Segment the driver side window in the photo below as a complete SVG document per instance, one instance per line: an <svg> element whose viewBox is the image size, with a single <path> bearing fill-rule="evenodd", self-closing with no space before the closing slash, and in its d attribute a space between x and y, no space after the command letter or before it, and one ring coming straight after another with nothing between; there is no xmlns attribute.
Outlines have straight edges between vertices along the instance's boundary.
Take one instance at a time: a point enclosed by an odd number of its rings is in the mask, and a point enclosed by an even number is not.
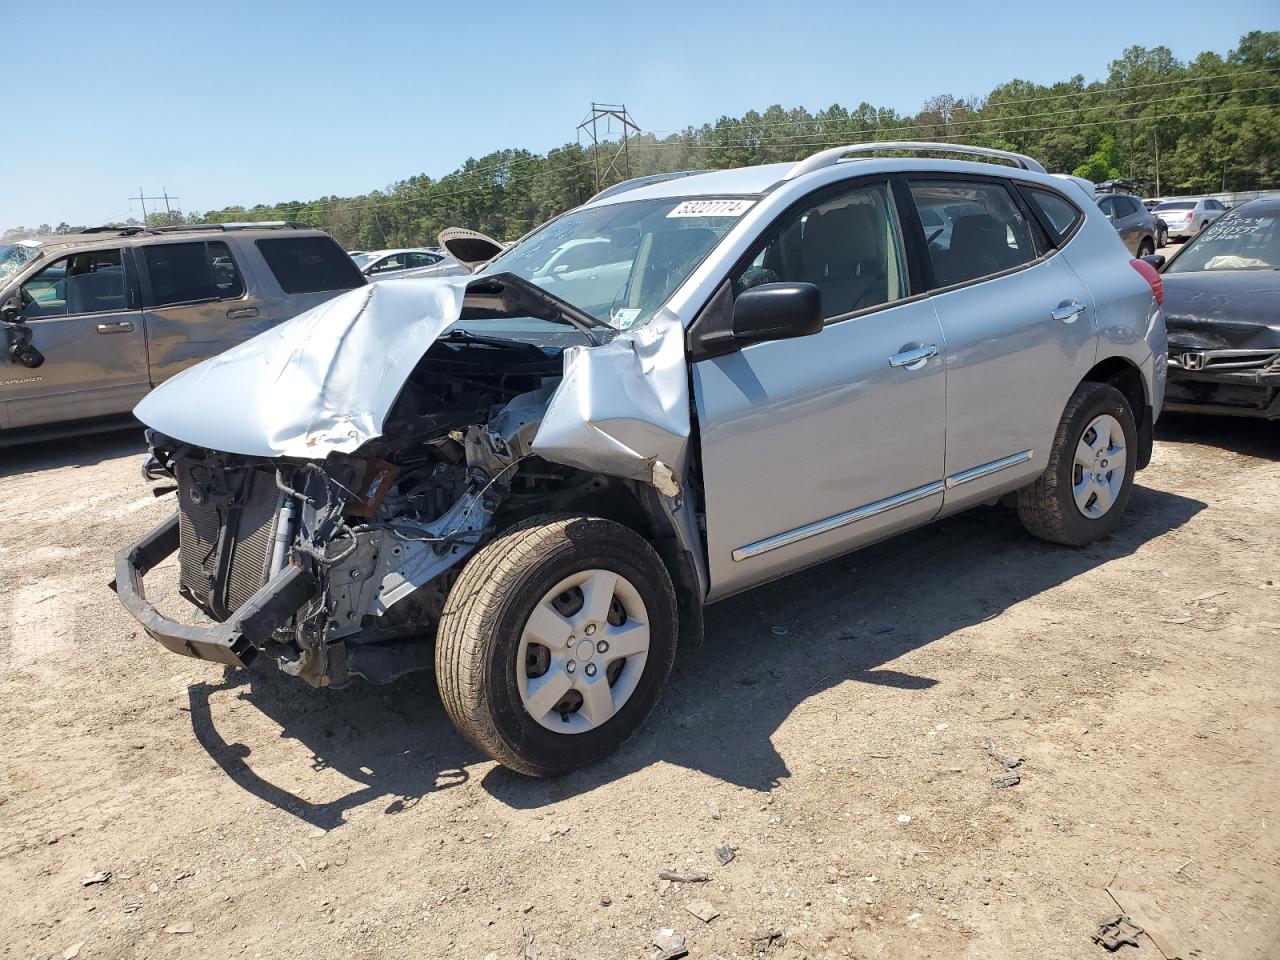
<svg viewBox="0 0 1280 960"><path fill-rule="evenodd" d="M120 249L76 253L58 259L33 276L22 285L23 315L26 319L117 311L127 309L125 281Z"/></svg>
<svg viewBox="0 0 1280 960"><path fill-rule="evenodd" d="M815 284L821 293L823 317L832 319L901 299L905 294L905 276L899 231L891 196L886 184L873 184L836 194L786 219L767 244L733 282L734 296L761 284L780 282L806 282Z"/></svg>

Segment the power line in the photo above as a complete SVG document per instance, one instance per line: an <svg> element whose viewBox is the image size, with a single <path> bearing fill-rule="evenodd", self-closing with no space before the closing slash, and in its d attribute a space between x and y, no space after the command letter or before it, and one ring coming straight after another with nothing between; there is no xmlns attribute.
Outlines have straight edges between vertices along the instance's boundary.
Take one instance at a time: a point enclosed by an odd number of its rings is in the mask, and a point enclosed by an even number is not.
<svg viewBox="0 0 1280 960"><path fill-rule="evenodd" d="M1236 78L1262 73L1280 76L1280 72L1271 67L1226 74L1216 74L1211 76L1187 77L1147 83L1112 87L1100 86L1094 89L1012 101L1020 107L1026 104L1086 96L1110 95L1123 91L1174 84L1197 82L1227 78ZM839 118L832 120L815 116L809 120L787 120L750 122L742 120L721 121L712 130L725 126L793 126L816 122L840 122ZM653 134L682 134L691 127L684 130L655 130L646 132ZM1226 94L1249 91L1221 90L1198 95ZM980 109L988 109L1011 101L1001 101L994 105L986 100ZM1078 109L1093 109L1093 107L1081 107Z"/></svg>
<svg viewBox="0 0 1280 960"><path fill-rule="evenodd" d="M834 145L831 140L796 142L784 137L776 138L762 137L738 140L722 140L715 143L699 144L684 142L633 143L633 149L684 147L688 149L714 150L725 146L778 145L790 147L826 147ZM1216 114L1230 110L1280 109L1280 106L1269 104L1254 104L1250 105L1225 105L1205 110L1164 114L1152 117L1116 118L1075 123L1075 127L1113 124L1145 122L1166 119L1182 119L1188 117ZM919 127L886 126L858 131L841 131L845 133L863 134L867 133L894 134ZM1054 131L1062 128L1058 125L1052 126L999 131L1002 135ZM935 139L940 143L972 135L967 133L941 135Z"/></svg>
<svg viewBox="0 0 1280 960"><path fill-rule="evenodd" d="M376 200L353 198L298 203L298 209L341 206L360 211L419 202L445 200L493 190L492 183L440 192L432 188L448 180L480 176L499 169L510 170L513 165L526 161L537 164L546 160L540 156L520 156L454 172L426 187L424 193ZM685 140L646 143L630 140L630 149L683 148L693 150L714 150L729 146L749 146L820 147L831 146L836 137L826 140L795 140L796 137L811 136L807 133L785 136L720 140L713 143L696 143ZM1227 110L1269 108L1268 104L1235 105L1230 104L1200 111L1184 111L1151 117L1117 118L1072 123L1076 127L1153 121L1216 114ZM939 124L886 124L876 127L837 131L840 137L867 135L892 135L909 131L936 128ZM596 163L593 157L569 165L539 171L524 177L508 177L507 184L531 183ZM1007 123L1056 115L1052 112L954 121L954 125L997 122ZM1083 107L1082 110L1100 110L1138 107L1181 99L1176 97ZM1056 130L1057 126L993 130L993 133L1003 136ZM971 132L937 135L939 143L973 134ZM1220 93L1263 91L1280 89L1280 85ZM1124 89L1131 89L1156 84L1143 84ZM825 121L789 121L793 123ZM276 204L277 209L286 205ZM1272 71L1248 71L1254 73Z"/></svg>

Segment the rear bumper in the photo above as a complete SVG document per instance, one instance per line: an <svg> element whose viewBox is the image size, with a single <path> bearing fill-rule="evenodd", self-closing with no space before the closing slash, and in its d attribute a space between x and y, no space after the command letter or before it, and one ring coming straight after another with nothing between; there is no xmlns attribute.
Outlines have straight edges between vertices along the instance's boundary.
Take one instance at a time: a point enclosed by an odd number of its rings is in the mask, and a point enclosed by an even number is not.
<svg viewBox="0 0 1280 960"><path fill-rule="evenodd" d="M223 623L201 626L181 624L161 614L146 597L143 580L147 573L179 548L178 517L176 513L136 543L116 553L114 588L121 602L149 636L174 653L241 667L246 666L277 629L287 623L301 607L319 594L319 585L309 573L290 563L240 607L230 619Z"/></svg>
<svg viewBox="0 0 1280 960"><path fill-rule="evenodd" d="M1206 413L1267 419L1280 419L1280 372L1261 369L1226 371L1191 371L1170 363L1164 409L1176 412Z"/></svg>

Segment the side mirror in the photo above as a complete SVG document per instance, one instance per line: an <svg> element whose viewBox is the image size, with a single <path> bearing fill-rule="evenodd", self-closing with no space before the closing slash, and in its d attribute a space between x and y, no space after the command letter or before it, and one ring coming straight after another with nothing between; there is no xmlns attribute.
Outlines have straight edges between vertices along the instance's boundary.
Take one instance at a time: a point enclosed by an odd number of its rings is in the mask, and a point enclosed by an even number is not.
<svg viewBox="0 0 1280 960"><path fill-rule="evenodd" d="M820 290L812 283L781 283L761 284L741 293L734 303L732 330L733 340L742 343L791 338L811 335L823 330L823 316Z"/></svg>
<svg viewBox="0 0 1280 960"><path fill-rule="evenodd" d="M1140 258L1158 270L1166 263L1166 257L1161 254L1149 254Z"/></svg>
<svg viewBox="0 0 1280 960"><path fill-rule="evenodd" d="M15 294L0 304L0 322L7 323L18 323L22 312L22 303L18 295Z"/></svg>

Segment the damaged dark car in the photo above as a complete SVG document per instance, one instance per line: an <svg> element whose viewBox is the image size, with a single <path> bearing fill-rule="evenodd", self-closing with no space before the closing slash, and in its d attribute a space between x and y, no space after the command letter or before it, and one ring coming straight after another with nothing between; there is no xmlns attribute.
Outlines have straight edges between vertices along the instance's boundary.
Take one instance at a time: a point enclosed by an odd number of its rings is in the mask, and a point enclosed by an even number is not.
<svg viewBox="0 0 1280 960"><path fill-rule="evenodd" d="M1196 236L1161 268L1170 351L1165 409L1280 420L1280 197L1250 201L1230 211Z"/></svg>

